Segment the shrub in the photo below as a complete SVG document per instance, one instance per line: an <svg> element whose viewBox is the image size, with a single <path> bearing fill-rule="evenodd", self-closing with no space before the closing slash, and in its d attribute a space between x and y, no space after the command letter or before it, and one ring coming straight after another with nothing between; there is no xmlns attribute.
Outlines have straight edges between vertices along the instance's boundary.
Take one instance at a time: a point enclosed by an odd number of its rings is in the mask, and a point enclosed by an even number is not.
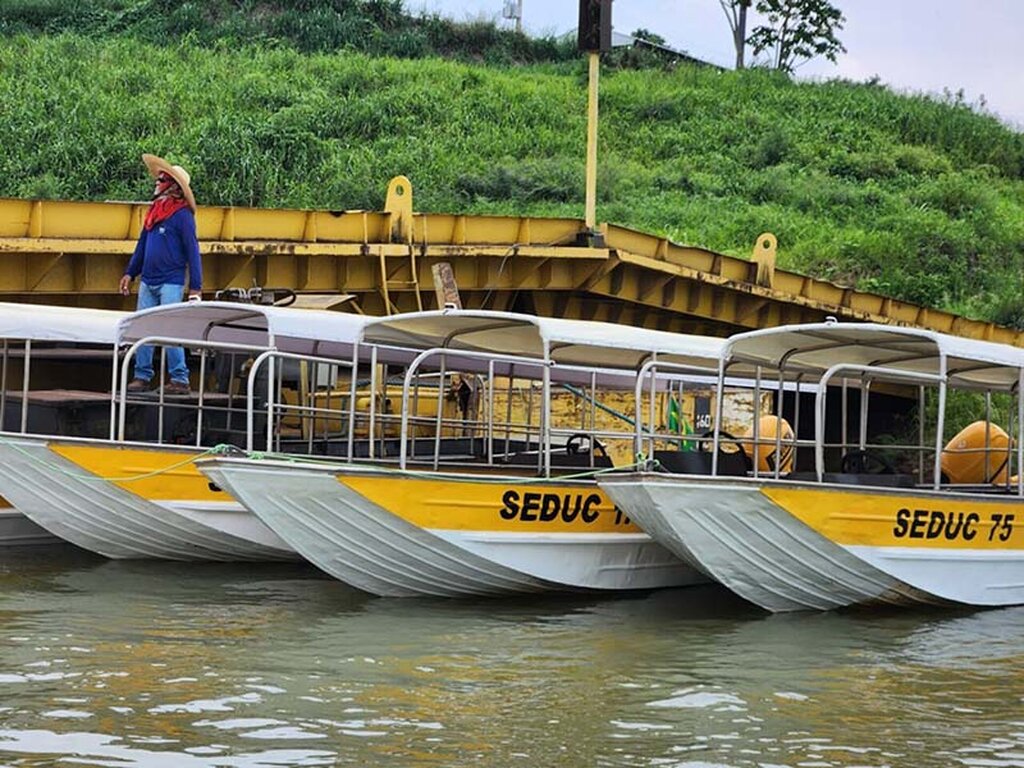
<svg viewBox="0 0 1024 768"><path fill-rule="evenodd" d="M457 192L467 200L508 200L526 202L548 201L567 202L578 199L584 186L582 169L565 162L537 160L519 161L506 157L503 162L487 168L476 174L467 174L459 178L456 183Z"/></svg>
<svg viewBox="0 0 1024 768"><path fill-rule="evenodd" d="M761 169L777 165L786 160L792 149L791 141L784 131L777 127L773 127L758 140L751 153L750 166L756 169Z"/></svg>
<svg viewBox="0 0 1024 768"><path fill-rule="evenodd" d="M978 178L958 173L947 173L934 180L924 183L912 197L920 206L937 208L955 219L978 213L985 214L993 209L994 201L984 182Z"/></svg>

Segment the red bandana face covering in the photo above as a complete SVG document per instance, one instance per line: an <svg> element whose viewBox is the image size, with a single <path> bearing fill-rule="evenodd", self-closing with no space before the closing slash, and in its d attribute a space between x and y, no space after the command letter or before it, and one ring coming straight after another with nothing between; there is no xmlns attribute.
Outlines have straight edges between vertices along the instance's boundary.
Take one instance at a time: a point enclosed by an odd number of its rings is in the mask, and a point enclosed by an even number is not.
<svg viewBox="0 0 1024 768"><path fill-rule="evenodd" d="M157 191L157 195L147 213L144 225L146 230L151 230L153 226L167 219L179 210L189 205L181 194L180 189L175 183L169 181L160 183Z"/></svg>

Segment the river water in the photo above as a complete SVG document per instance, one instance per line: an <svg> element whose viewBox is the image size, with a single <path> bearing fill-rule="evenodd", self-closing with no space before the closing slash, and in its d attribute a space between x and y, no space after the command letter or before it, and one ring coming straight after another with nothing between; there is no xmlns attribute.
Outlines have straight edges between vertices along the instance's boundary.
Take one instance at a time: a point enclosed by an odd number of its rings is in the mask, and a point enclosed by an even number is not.
<svg viewBox="0 0 1024 768"><path fill-rule="evenodd" d="M66 547L0 553L0 766L142 766L200 768L219 766L663 766L693 768L728 766L1024 766L1024 608L978 611L855 612L770 616L713 586L622 596L554 596L468 601L380 599L363 595L300 565L237 565L110 562Z"/></svg>

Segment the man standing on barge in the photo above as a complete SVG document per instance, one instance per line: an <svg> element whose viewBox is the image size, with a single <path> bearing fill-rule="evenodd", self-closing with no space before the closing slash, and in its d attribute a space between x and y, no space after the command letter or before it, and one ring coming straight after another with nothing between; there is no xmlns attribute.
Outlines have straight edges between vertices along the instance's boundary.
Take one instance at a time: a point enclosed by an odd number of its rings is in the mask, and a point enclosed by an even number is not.
<svg viewBox="0 0 1024 768"><path fill-rule="evenodd" d="M152 204L149 209L135 250L120 281L121 295L128 295L134 278L141 275L137 306L141 310L161 305L180 302L183 298L186 267L189 274L189 301L201 299L202 271L195 220L196 202L190 186L190 175L179 165L171 165L163 159L152 154L143 154L142 159L155 181ZM165 388L166 394L190 394L189 375L182 347L167 347L166 359L170 382ZM154 347L147 345L137 349L134 370L134 377L126 389L135 392L148 390L154 375L153 363Z"/></svg>

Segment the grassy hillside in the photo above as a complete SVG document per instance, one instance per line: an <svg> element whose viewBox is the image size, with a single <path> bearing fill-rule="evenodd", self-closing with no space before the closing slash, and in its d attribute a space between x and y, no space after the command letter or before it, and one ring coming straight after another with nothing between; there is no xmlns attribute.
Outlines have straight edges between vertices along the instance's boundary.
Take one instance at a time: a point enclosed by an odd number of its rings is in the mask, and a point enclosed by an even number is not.
<svg viewBox="0 0 1024 768"><path fill-rule="evenodd" d="M579 59L517 66L375 56L349 50L328 53L304 52L301 45L257 35L261 42L192 34L159 42L104 22L83 35L60 32L62 22L17 26L6 13L8 35L0 39L0 195L81 199L143 199L150 190L137 157L145 150L163 154L189 167L200 203L281 207L380 208L386 180L400 172L412 178L420 211L582 216L586 105L585 68ZM677 241L746 256L757 234L768 229L779 236L781 265L890 295L1024 327L1024 137L958 101L899 96L882 87L842 82L801 85L763 71L724 73L681 66L674 69L610 70L602 78L599 219L667 235ZM103 3L126 14L140 3Z"/></svg>
<svg viewBox="0 0 1024 768"><path fill-rule="evenodd" d="M531 38L502 29L485 20L458 23L435 14L409 14L401 0L204 0L195 3L178 0L0 0L0 35L73 32L99 38L125 34L158 45L175 44L185 38L199 45L284 44L306 53L346 50L381 56L412 58L432 56L507 64L546 61L568 60L576 56L574 42L547 38Z"/></svg>

